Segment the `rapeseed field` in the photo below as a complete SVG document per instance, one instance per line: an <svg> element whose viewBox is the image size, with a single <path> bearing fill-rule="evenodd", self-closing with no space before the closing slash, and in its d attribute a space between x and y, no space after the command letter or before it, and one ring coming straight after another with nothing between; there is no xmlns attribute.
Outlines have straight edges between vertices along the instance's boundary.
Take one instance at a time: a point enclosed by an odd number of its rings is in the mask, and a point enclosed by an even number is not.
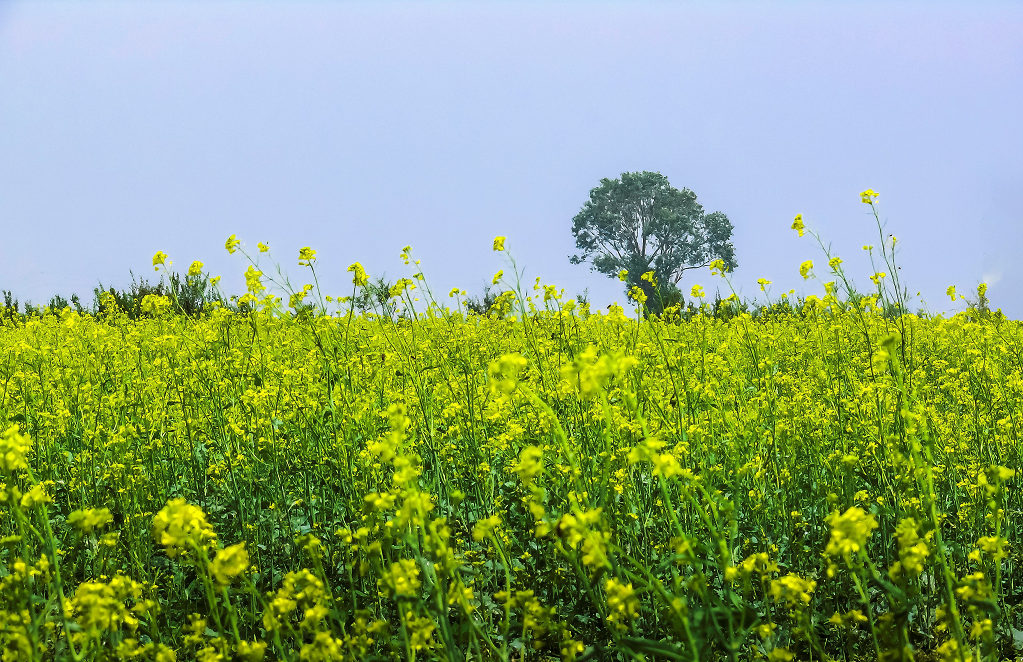
<svg viewBox="0 0 1023 662"><path fill-rule="evenodd" d="M298 288L263 273L252 254L245 296L195 317L175 313L175 300L151 295L137 319L111 305L92 315L66 310L5 319L0 329L0 636L4 660L869 660L997 660L1018 658L1023 644L1020 465L1023 418L1023 326L974 307L947 319L905 313L890 262L894 240L883 239L872 295L851 297L840 257L825 254L833 280L822 298L725 316L692 288L696 308L643 319L616 307L596 314L541 282L500 296L488 317L464 313L458 290L441 306L407 248L401 255L414 272L390 289L405 314L351 315L316 287L316 251L306 247L298 257L315 282ZM359 264L350 267L353 293L369 281ZM233 235L226 248L248 255ZM153 265L166 269L168 256L158 252Z"/></svg>

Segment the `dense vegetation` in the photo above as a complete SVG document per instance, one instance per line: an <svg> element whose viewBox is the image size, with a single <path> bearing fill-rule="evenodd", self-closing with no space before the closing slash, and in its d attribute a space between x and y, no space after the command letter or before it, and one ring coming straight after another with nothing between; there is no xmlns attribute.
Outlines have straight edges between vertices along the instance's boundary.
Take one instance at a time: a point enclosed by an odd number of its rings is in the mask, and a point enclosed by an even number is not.
<svg viewBox="0 0 1023 662"><path fill-rule="evenodd" d="M405 315L330 313L313 286L291 292L292 315L264 291L263 274L250 266L248 293L229 306L212 305L202 315L182 315L174 297L150 293L130 317L110 295L96 314L65 310L4 317L0 329L0 529L0 635L5 659L416 659L571 660L1010 659L1019 655L1023 593L1020 469L1023 390L1023 325L973 308L948 320L891 313L901 302L875 273L875 296L827 296L769 314L712 315L709 304L686 317L627 318L619 307L597 315L538 282L533 296L501 294L487 317L436 304L420 273L391 285L388 296ZM350 268L357 289L370 282L358 264ZM315 251L303 248L302 264L314 269ZM425 311L411 307L413 291L430 305ZM830 259L839 284L842 264Z"/></svg>

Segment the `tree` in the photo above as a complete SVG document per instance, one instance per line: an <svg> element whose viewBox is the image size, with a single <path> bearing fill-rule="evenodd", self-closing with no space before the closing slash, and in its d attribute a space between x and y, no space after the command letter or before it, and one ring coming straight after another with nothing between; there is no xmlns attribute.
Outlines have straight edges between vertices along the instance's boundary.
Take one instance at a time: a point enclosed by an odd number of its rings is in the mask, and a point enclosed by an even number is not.
<svg viewBox="0 0 1023 662"><path fill-rule="evenodd" d="M397 311L397 304L390 296L390 289L394 285L382 276L378 276L375 281L370 280L359 289L352 302L354 309L361 313L372 312L387 317L393 317Z"/></svg>
<svg viewBox="0 0 1023 662"><path fill-rule="evenodd" d="M692 190L673 188L663 174L645 171L624 173L617 179L602 179L600 185L590 190L589 199L573 219L572 230L580 253L569 257L573 264L592 262L591 270L616 278L622 270L627 270L626 292L633 286L640 286L648 296L647 307L654 313L660 313L660 300L679 299L677 286L685 271L710 265L713 260L720 259L729 271L737 266L731 239L733 225L722 212L705 213ZM640 278L647 271L654 271L658 289Z"/></svg>
<svg viewBox="0 0 1023 662"><path fill-rule="evenodd" d="M499 297L501 292L492 288L492 285L488 283L484 287L481 297L467 297L464 302L467 311L474 314L485 317L488 316L492 307Z"/></svg>

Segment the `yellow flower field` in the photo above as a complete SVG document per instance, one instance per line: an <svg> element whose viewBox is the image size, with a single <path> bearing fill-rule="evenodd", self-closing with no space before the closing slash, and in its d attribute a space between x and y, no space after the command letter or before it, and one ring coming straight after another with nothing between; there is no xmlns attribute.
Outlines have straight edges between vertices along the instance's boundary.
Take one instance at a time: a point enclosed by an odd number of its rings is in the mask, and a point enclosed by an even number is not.
<svg viewBox="0 0 1023 662"><path fill-rule="evenodd" d="M392 289L394 298L408 297L416 282L430 307L403 317L284 313L263 295L262 272L250 265L248 301L238 313L222 307L197 318L175 314L173 301L148 300L147 314L134 320L112 306L93 316L67 310L4 321L0 333L0 635L4 660L427 660L855 660L1013 659L1023 644L1020 463L1023 408L1023 326L973 310L948 319L886 314L878 299L853 304L832 294L784 312L714 316L708 305L686 320L629 318L619 308L597 315L538 282L535 296L504 296L495 314L484 318L434 303L419 273ZM299 259L312 269L316 252L305 247ZM365 269L352 265L356 286L366 285Z"/></svg>

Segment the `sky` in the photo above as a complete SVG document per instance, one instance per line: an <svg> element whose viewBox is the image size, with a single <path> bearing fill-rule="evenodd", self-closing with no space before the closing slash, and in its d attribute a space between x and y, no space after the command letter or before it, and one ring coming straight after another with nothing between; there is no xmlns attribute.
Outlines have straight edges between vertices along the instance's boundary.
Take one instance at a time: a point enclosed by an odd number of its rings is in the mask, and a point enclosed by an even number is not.
<svg viewBox="0 0 1023 662"><path fill-rule="evenodd" d="M408 243L440 301L456 285L477 296L511 255L530 285L537 276L573 295L588 290L594 308L625 299L620 283L567 260L576 251L570 223L600 179L638 170L661 171L675 187L693 189L706 211L722 211L733 221L737 268L731 280L741 296L762 298L756 279L770 279L773 293L821 294L828 272L820 246L788 229L799 212L865 290L873 271L861 246L881 243L876 225L859 191L874 188L885 233L898 236L900 275L912 295L911 308L947 314L964 308L944 295L950 283L967 293L986 281L991 304L1017 320L1023 316L1023 123L1023 6L1018 3L632 2L8 2L0 5L0 288L37 303L76 292L88 301L97 283L125 288L133 276L153 279L152 255L162 249L181 270L198 259L234 293L243 293L246 259L223 249L227 235L236 234L253 253L261 240L295 284L310 280L296 259L300 246L314 247L325 294L350 294L352 261L391 280L412 274L398 256ZM703 270L688 273L680 286L727 287ZM818 279L803 281L798 265L814 259ZM506 254L490 250L495 235L507 235Z"/></svg>

